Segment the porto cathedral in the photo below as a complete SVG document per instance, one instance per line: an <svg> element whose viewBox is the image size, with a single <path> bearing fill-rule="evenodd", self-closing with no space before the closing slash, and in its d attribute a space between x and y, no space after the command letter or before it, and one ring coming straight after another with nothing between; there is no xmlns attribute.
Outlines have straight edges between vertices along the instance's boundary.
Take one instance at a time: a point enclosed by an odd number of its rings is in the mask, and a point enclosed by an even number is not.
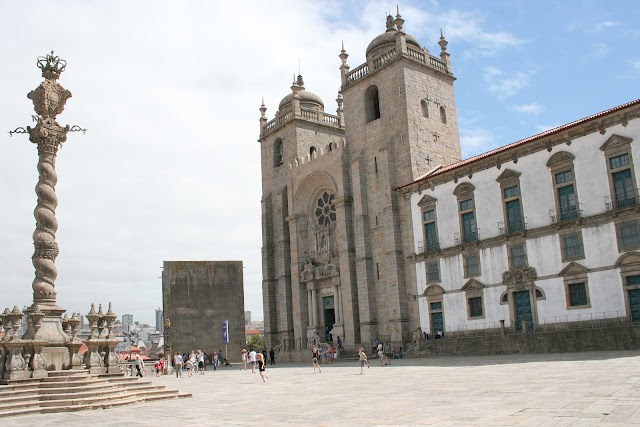
<svg viewBox="0 0 640 427"><path fill-rule="evenodd" d="M386 31L373 39L366 48L366 62L352 69L344 46L339 55L341 84L335 115L327 113L322 99L307 89L300 74L279 104L275 117L269 120L264 102L260 109L263 296L266 344L291 353L306 350L312 342L341 342L348 351L376 339L398 345L413 343L425 335L451 334L466 328L514 330L541 328L549 320L580 314L592 319L615 312L615 316L640 321L640 277L640 229L636 181L632 158L640 130L638 100L469 159L462 161L454 89L455 79L445 37L441 32L436 56L403 30L404 20L399 14L387 16ZM603 257L589 245L610 239L612 256ZM544 194L539 183L548 179L549 192ZM603 191L593 203L588 191ZM581 166L598 161L601 168Z"/></svg>

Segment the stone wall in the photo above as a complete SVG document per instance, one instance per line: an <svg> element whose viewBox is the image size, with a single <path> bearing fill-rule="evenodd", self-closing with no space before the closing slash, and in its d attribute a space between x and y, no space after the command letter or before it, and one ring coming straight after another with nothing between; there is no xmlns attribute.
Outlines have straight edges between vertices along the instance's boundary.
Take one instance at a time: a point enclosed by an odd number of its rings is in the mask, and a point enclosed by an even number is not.
<svg viewBox="0 0 640 427"><path fill-rule="evenodd" d="M423 340L419 342L419 350L409 349L407 356L414 357L459 356L477 356L503 354L534 353L551 353L593 351L634 350L640 349L640 327L632 325L622 325L618 326L585 329L550 331L538 331L534 333L524 333L488 336L464 337Z"/></svg>
<svg viewBox="0 0 640 427"><path fill-rule="evenodd" d="M242 261L164 261L162 281L163 291L163 307L165 316L171 320L171 328L168 332L172 351L188 352L200 349L209 354L219 350L225 351L222 332L223 320L228 320L230 328L228 351L230 362L239 361L241 350L245 342L244 316L243 269Z"/></svg>

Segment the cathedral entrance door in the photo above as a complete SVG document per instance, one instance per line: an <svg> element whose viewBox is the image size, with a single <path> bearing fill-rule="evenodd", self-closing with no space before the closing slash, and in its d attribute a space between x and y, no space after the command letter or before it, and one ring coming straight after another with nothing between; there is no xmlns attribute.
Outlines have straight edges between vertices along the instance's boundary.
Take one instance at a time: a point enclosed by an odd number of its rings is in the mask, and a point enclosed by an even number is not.
<svg viewBox="0 0 640 427"><path fill-rule="evenodd" d="M329 333L332 329L335 322L335 315L334 296L327 296L322 298L323 307L324 313L324 335L326 340L329 341Z"/></svg>
<svg viewBox="0 0 640 427"><path fill-rule="evenodd" d="M515 316L516 330L522 330L522 320L525 319L526 321L528 331L533 329L533 318L531 308L531 302L529 289L525 291L514 292L514 306Z"/></svg>

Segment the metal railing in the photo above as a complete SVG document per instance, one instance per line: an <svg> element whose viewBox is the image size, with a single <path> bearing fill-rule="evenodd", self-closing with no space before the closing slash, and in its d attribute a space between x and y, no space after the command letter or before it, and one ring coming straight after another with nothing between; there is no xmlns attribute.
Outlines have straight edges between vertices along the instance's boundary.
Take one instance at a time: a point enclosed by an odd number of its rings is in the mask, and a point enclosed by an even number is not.
<svg viewBox="0 0 640 427"><path fill-rule="evenodd" d="M524 221L507 221L505 225L505 221L498 222L499 234L502 235L506 235L523 232L527 230L526 217Z"/></svg>
<svg viewBox="0 0 640 427"><path fill-rule="evenodd" d="M636 191L631 191L620 194L615 194L613 202L610 196L605 196L605 202L606 210L609 211L624 209L632 207L640 206L640 200Z"/></svg>
<svg viewBox="0 0 640 427"><path fill-rule="evenodd" d="M564 222L573 221L577 220L583 217L583 212L580 208L580 203L578 206L564 207L554 210L549 211L551 222L555 224Z"/></svg>
<svg viewBox="0 0 640 427"><path fill-rule="evenodd" d="M544 317L534 327L534 331L556 331L582 329L589 329L627 325L632 322L625 311L605 311L607 312L581 313ZM458 325L446 326L445 331L444 338L452 338L482 336L493 336L502 334L502 326L500 321L495 322L490 322ZM505 334L514 334L509 320L505 320ZM522 333L522 331L517 331L516 333Z"/></svg>
<svg viewBox="0 0 640 427"><path fill-rule="evenodd" d="M611 326L618 326L631 323L630 319L625 311L609 311L605 312L585 313L580 313L556 316L543 317L537 327L544 330L551 330L590 329Z"/></svg>
<svg viewBox="0 0 640 427"><path fill-rule="evenodd" d="M436 252L440 250L440 245L439 241L428 241L426 245L421 241L419 241L417 247L418 245L418 253L423 253Z"/></svg>
<svg viewBox="0 0 640 427"><path fill-rule="evenodd" d="M461 236L461 233L454 233L455 244L457 245L461 245L463 244L476 242L480 240L480 231L481 230L477 229L475 231L467 233L463 233Z"/></svg>

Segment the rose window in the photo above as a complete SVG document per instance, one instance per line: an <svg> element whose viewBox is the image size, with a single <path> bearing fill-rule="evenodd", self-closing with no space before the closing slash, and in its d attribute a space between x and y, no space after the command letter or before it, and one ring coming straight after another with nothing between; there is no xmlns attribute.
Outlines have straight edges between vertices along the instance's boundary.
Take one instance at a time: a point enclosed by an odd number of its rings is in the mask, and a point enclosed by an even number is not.
<svg viewBox="0 0 640 427"><path fill-rule="evenodd" d="M330 195L325 191L317 201L317 206L315 210L315 214L318 220L320 226L328 226L332 223L336 221L336 210L334 202L335 198L335 195Z"/></svg>

